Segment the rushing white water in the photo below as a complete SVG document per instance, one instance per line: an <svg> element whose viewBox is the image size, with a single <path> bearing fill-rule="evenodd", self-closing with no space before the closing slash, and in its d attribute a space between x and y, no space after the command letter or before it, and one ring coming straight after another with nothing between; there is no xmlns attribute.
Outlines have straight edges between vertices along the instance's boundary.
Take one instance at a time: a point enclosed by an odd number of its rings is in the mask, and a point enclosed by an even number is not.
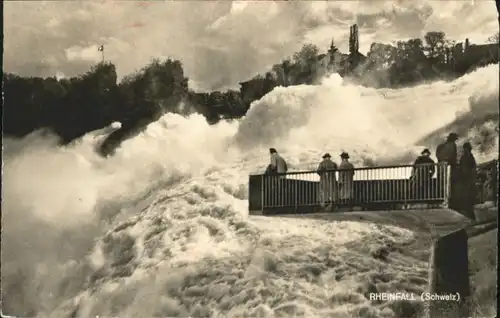
<svg viewBox="0 0 500 318"><path fill-rule="evenodd" d="M334 74L319 86L301 86L276 89L252 105L246 117L236 122L209 126L201 116L193 115L187 118L169 114L152 124L141 134L124 142L113 158L99 158L93 150L103 134L90 133L70 147L57 149L54 141L34 135L21 140L5 139L3 184L2 291L4 313L10 314L61 317L89 317L97 315L118 317L215 316L240 317L247 316L368 317L394 317L400 315L401 306L392 302L371 303L365 296L367 291L421 291L426 284L426 263L395 250L389 263L372 257L372 252L389 244L402 244L413 239L412 231L353 222L327 223L321 221L248 217L246 197L248 174L264 170L268 160L267 148L274 145L296 171L316 167L322 153L328 151L336 157L342 151L348 151L355 165L409 161L422 148L414 143L467 113L480 117L498 113L498 66L487 66L450 83L437 82L412 88L378 90L343 84L341 78ZM482 160L495 157L498 150L498 125L497 121L483 122L469 129L464 137L472 140L474 146L481 144L486 131L497 143L476 155ZM440 138L449 131L438 132Z"/></svg>

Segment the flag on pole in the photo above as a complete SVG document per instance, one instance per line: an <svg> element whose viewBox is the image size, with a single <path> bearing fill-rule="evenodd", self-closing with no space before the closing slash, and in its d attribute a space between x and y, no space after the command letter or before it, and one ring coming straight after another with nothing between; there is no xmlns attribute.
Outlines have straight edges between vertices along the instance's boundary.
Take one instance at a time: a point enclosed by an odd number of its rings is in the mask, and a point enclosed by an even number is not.
<svg viewBox="0 0 500 318"><path fill-rule="evenodd" d="M98 47L98 51L101 52L105 49L104 48L102 44L101 46Z"/></svg>

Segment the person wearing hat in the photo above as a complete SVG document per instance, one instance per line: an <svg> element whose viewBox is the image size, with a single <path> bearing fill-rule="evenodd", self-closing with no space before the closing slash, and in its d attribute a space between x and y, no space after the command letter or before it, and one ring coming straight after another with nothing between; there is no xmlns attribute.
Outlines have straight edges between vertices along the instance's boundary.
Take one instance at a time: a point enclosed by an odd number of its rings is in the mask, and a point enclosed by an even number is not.
<svg viewBox="0 0 500 318"><path fill-rule="evenodd" d="M270 155L270 162L269 169L277 173L286 173L288 169L286 161L279 154L275 148L271 148L269 149Z"/></svg>
<svg viewBox="0 0 500 318"><path fill-rule="evenodd" d="M329 153L325 153L322 157L323 159L320 163L317 169L317 172L320 177L319 188L319 195L320 205L323 207L327 206L330 203L334 202L336 198L335 191L336 193L336 178L335 173L337 169L337 164L331 160L331 156Z"/></svg>
<svg viewBox="0 0 500 318"><path fill-rule="evenodd" d="M279 154L275 148L269 148L270 158L270 163L267 168L265 174L269 176L264 179L264 188L272 189L272 192L267 194L265 199L265 203L271 206L276 205L284 205L287 199L286 195L285 186L286 173L288 169L286 161Z"/></svg>
<svg viewBox="0 0 500 318"><path fill-rule="evenodd" d="M477 166L476 161L472 152L472 145L468 142L463 143L463 152L458 165L458 188L456 192L457 194L457 207L459 211L461 211L468 217L475 220L474 205L476 200L477 192L476 182L477 176Z"/></svg>
<svg viewBox="0 0 500 318"><path fill-rule="evenodd" d="M439 162L445 162L454 167L457 163L457 147L455 142L458 140L458 135L455 133L450 133L447 138L445 142L439 145L436 150L436 156Z"/></svg>
<svg viewBox="0 0 500 318"><path fill-rule="evenodd" d="M449 165L450 166L450 170L449 180L451 184L451 192L449 195L449 200L450 208L455 203L453 202L455 186L457 181L456 177L457 173L456 169L457 163L457 147L456 142L458 139L458 135L453 132L448 135L445 142L439 145L436 149L436 154L437 160L439 164L437 165L438 173L437 173L439 193L443 195L446 187L444 180L448 179L446 166Z"/></svg>
<svg viewBox="0 0 500 318"><path fill-rule="evenodd" d="M413 185L415 199L432 199L426 196L430 195L434 195L430 190L431 184L431 180L435 172L435 164L434 160L430 157L431 153L429 149L425 148L417 158L414 163L410 179Z"/></svg>
<svg viewBox="0 0 500 318"><path fill-rule="evenodd" d="M343 152L340 154L341 162L339 166L339 197L341 201L345 204L350 203L353 195L353 177L355 172L354 167L349 161L349 155L347 152Z"/></svg>
<svg viewBox="0 0 500 318"><path fill-rule="evenodd" d="M466 142L462 145L463 149L462 155L459 162L459 166L463 172L467 174L471 172L475 175L476 168L477 166L476 161L473 154L472 153L472 146L470 142Z"/></svg>

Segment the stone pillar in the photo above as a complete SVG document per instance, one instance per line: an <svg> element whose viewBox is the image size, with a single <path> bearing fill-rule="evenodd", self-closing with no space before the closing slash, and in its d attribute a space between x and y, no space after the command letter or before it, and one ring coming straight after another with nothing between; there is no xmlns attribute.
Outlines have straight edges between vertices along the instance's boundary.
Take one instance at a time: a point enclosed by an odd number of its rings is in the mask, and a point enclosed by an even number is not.
<svg viewBox="0 0 500 318"><path fill-rule="evenodd" d="M424 300L424 304L426 309L425 318L446 318L469 317L469 309L470 287L468 261L468 236L466 231L463 229L447 235L436 240L432 247L430 262L429 279L429 296L445 296L447 295L455 297L459 295L459 299L451 300Z"/></svg>

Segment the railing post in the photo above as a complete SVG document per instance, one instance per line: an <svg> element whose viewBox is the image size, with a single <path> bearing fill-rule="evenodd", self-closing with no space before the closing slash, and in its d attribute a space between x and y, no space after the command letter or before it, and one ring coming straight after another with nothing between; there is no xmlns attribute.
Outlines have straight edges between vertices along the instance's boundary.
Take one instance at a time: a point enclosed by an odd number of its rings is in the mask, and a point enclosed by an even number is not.
<svg viewBox="0 0 500 318"><path fill-rule="evenodd" d="M265 190L265 185L264 178L265 180L265 175L261 175L261 214L264 215L264 205L265 201L264 196L266 191Z"/></svg>
<svg viewBox="0 0 500 318"><path fill-rule="evenodd" d="M492 187L493 199L492 197L495 206L498 206L498 185L499 177L498 170L499 164L498 160L494 160L494 166L492 174L493 174L492 181L493 185Z"/></svg>
<svg viewBox="0 0 500 318"><path fill-rule="evenodd" d="M297 180L294 180L293 185L293 191L291 191L294 197L293 202L293 209L294 213L298 213L297 212L299 208L299 202L298 204L299 198L298 184Z"/></svg>
<svg viewBox="0 0 500 318"><path fill-rule="evenodd" d="M444 165L444 169L445 175L443 179L444 195L444 199L443 208L449 208L450 206L450 200L452 199L451 194L452 190L451 189L452 186L451 181L451 166L447 164L443 163L440 164Z"/></svg>

